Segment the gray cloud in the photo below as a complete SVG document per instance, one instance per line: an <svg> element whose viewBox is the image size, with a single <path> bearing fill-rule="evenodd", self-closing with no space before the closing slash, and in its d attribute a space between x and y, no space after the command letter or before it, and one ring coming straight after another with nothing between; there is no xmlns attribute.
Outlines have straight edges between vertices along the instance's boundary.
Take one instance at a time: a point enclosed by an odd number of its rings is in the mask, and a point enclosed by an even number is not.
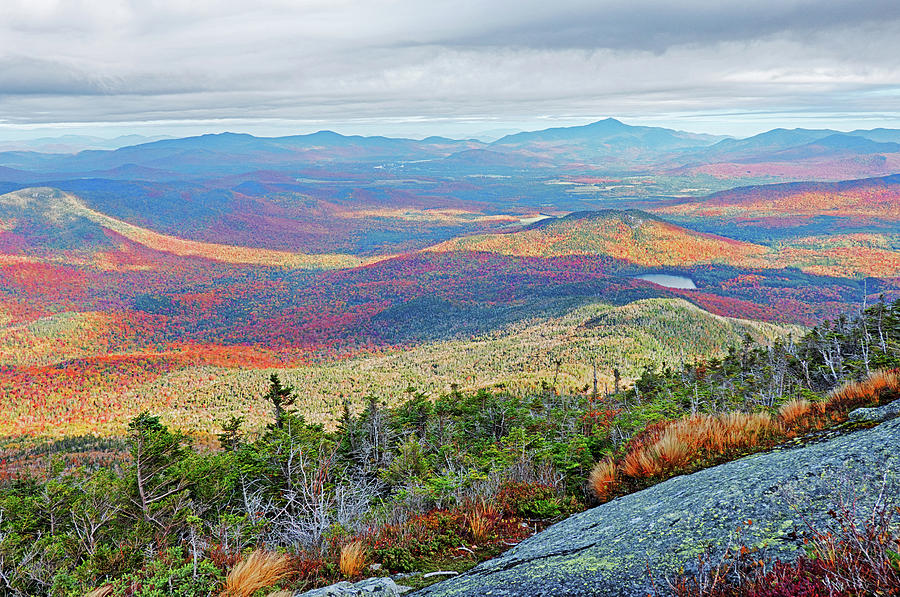
<svg viewBox="0 0 900 597"><path fill-rule="evenodd" d="M13 55L0 57L0 95L149 95L183 93L202 90L202 77L192 77L154 72L131 72L113 75L105 75L100 72L93 72L65 61Z"/></svg>
<svg viewBox="0 0 900 597"><path fill-rule="evenodd" d="M413 121L492 123L533 121L543 116L573 119L612 115L652 119L708 114L770 113L804 118L813 113L877 115L884 121L898 118L896 89L900 89L900 4L893 0L835 0L683 1L479 0L314 0L310 1L168 0L6 0L0 28L0 121L21 126L45 123L170 121L366 123Z"/></svg>
<svg viewBox="0 0 900 597"><path fill-rule="evenodd" d="M676 2L641 0L590 2L563 0L551 3L504 2L507 17L474 33L469 32L442 41L447 44L560 48L592 48L645 50L659 53L674 46L689 44L709 46L718 42L747 41L778 35L801 38L872 24L881 24L900 19L900 4L893 0L870 0L863 2L844 0L825 2L818 0L795 0L746 2L729 0L714 2L691 0Z"/></svg>

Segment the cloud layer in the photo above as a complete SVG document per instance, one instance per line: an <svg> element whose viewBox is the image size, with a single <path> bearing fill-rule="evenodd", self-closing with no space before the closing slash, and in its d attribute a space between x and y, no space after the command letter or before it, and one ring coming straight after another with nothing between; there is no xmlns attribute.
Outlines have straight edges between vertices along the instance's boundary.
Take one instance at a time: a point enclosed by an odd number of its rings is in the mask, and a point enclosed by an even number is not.
<svg viewBox="0 0 900 597"><path fill-rule="evenodd" d="M407 0L272 0L248 2L235 0L6 0L0 27L0 121L21 126L61 123L225 121L284 122L479 122L500 125L543 117L576 119L615 115L647 120L770 112L802 119L830 113L888 122L897 118L900 87L900 4L894 0L659 1Z"/></svg>

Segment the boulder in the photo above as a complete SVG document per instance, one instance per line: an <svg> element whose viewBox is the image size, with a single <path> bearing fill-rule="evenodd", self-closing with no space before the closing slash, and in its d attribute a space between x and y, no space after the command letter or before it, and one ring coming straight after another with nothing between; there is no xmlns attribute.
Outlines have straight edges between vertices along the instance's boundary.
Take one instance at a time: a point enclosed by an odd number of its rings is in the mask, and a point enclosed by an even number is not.
<svg viewBox="0 0 900 597"><path fill-rule="evenodd" d="M805 446L762 453L670 480L577 514L531 537L499 557L481 564L464 574L418 591L416 597L487 596L640 596L669 594L667 582L681 571L694 572L701 554L716 563L729 547L745 546L759 550L758 558L794 559L802 550L802 536L808 524L821 529L830 519L828 511L841 503L853 502L861 514L872 508L880 493L896 501L900 493L900 417L873 427Z"/></svg>
<svg viewBox="0 0 900 597"><path fill-rule="evenodd" d="M895 400L887 404L879 407L867 408L860 408L851 412L848 417L851 421L862 422L881 422L900 417L900 400Z"/></svg>

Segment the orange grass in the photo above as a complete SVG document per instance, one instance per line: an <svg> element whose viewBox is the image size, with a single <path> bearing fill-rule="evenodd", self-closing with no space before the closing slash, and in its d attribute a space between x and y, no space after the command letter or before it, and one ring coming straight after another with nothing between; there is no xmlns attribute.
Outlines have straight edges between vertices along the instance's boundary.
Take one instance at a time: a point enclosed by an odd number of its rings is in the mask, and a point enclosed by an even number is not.
<svg viewBox="0 0 900 597"><path fill-rule="evenodd" d="M622 472L628 476L640 478L657 476L666 471L677 469L703 458L753 448L783 433L781 425L766 413L743 413L735 412L716 416L700 415L685 418L671 423L648 437L643 444L636 445L622 460Z"/></svg>
<svg viewBox="0 0 900 597"><path fill-rule="evenodd" d="M355 541L345 545L341 549L339 563L339 568L342 574L347 577L352 578L360 575L365 567L367 556L366 550L364 544L360 541Z"/></svg>
<svg viewBox="0 0 900 597"><path fill-rule="evenodd" d="M684 438L667 430L659 440L654 445L657 456L664 461L666 465L676 467L686 464L691 455L690 447L684 440Z"/></svg>
<svg viewBox="0 0 900 597"><path fill-rule="evenodd" d="M603 499L615 486L617 479L617 471L615 463L611 458L607 458L596 463L592 469L589 476L588 483L589 488L597 499Z"/></svg>
<svg viewBox="0 0 900 597"><path fill-rule="evenodd" d="M258 590L271 587L288 574L289 570L289 558L285 555L257 550L236 564L227 575L222 597L250 597Z"/></svg>
<svg viewBox="0 0 900 597"><path fill-rule="evenodd" d="M835 410L848 411L863 406L878 404L884 399L890 400L900 397L900 369L883 369L872 372L865 380L857 382L849 382L842 385L829 392L825 405L826 410L831 411Z"/></svg>
<svg viewBox="0 0 900 597"><path fill-rule="evenodd" d="M633 451L626 455L622 465L622 469L625 474L632 477L651 477L659 475L662 471L662 467L658 456L651 447L650 449L640 449Z"/></svg>
<svg viewBox="0 0 900 597"><path fill-rule="evenodd" d="M788 428L801 427L805 427L810 416L814 414L819 414L820 410L820 405L812 403L806 399L798 398L784 403L779 409L779 417L783 424Z"/></svg>
<svg viewBox="0 0 900 597"><path fill-rule="evenodd" d="M108 597L112 594L113 590L113 585L104 585L100 587L89 592L85 594L85 597Z"/></svg>
<svg viewBox="0 0 900 597"><path fill-rule="evenodd" d="M495 521L501 516L494 506L486 504L475 505L475 507L467 517L469 526L473 539L477 543L484 543L489 539L495 525Z"/></svg>
<svg viewBox="0 0 900 597"><path fill-rule="evenodd" d="M875 371L862 381L847 383L831 391L824 403L814 403L802 398L792 399L781 406L775 419L767 412L750 413L734 412L716 415L696 415L669 422L654 423L632 438L628 452L618 462L608 459L598 462L589 474L588 487L598 500L603 500L615 493L621 481L617 473L637 480L670 475L675 472L721 462L773 444L793 436L799 431L824 427L827 423L825 415L829 413L832 421L840 421L846 419L846 413L855 408L875 405L900 398L900 369Z"/></svg>

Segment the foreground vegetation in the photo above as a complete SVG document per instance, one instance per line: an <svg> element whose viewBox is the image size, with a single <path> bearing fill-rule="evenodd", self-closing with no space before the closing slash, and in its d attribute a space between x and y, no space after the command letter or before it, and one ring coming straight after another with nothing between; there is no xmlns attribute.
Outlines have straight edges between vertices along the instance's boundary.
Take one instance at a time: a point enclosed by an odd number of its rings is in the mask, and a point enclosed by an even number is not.
<svg viewBox="0 0 900 597"><path fill-rule="evenodd" d="M99 587L104 595L249 595L260 589L295 590L370 575L466 569L571 512L680 474L771 446L808 431L841 423L853 408L885 403L900 396L900 303L867 308L864 317L846 318L818 327L801 338L762 346L749 340L722 358L647 371L631 388L607 395L589 387L578 393L559 392L549 380L529 393L505 391L504 387L465 392L455 387L435 398L410 387L402 403L387 407L379 397L369 396L358 414L347 405L336 429L310 422L295 412L297 393L272 375L265 396L271 422L262 430L247 429L239 416L226 421L215 448L192 446L189 438L147 412L132 419L121 458L80 467L58 458L37 474L14 470L0 485L0 587L5 594L74 596ZM79 441L65 448L77 452Z"/></svg>

